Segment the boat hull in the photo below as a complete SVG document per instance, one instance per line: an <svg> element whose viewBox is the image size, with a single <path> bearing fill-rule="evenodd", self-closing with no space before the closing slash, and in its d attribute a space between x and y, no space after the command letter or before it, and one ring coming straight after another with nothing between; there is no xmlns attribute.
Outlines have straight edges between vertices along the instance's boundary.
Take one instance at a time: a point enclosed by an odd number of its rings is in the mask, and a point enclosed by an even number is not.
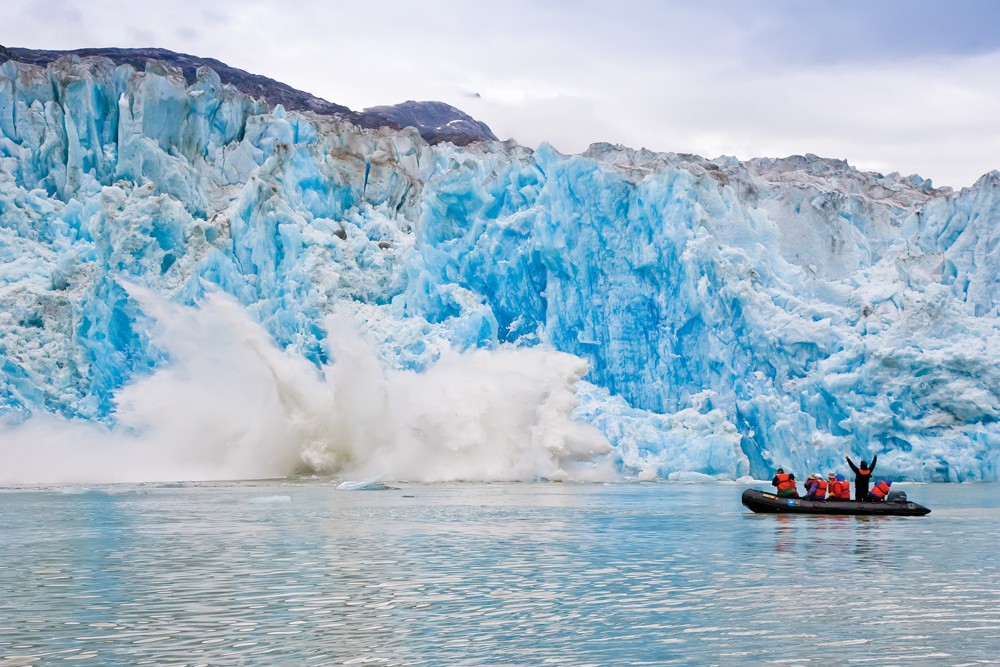
<svg viewBox="0 0 1000 667"><path fill-rule="evenodd" d="M774 494L753 489L748 489L742 493L742 503L752 511L758 513L839 515L880 516L922 516L930 513L930 509L913 502L861 502L841 500L813 501L800 498L781 498Z"/></svg>

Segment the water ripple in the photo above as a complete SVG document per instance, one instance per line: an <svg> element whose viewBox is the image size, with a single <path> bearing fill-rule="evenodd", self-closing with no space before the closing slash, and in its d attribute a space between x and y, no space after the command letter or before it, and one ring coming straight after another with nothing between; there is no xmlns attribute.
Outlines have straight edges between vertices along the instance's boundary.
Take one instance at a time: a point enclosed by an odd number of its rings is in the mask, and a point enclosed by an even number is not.
<svg viewBox="0 0 1000 667"><path fill-rule="evenodd" d="M319 484L227 485L3 494L0 576L0 667L51 664L171 664L584 665L821 664L833 657L851 664L995 664L1000 651L1000 571L991 563L1000 530L994 488L983 488L983 513L965 507L917 520L755 516L740 509L737 489L691 485L442 485L346 494ZM45 516L44 531L32 519Z"/></svg>

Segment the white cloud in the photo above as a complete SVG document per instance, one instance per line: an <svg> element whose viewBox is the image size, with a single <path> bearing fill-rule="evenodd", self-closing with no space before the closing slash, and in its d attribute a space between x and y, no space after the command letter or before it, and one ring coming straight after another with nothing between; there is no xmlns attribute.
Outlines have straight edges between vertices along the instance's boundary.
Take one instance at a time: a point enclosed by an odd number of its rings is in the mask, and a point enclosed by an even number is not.
<svg viewBox="0 0 1000 667"><path fill-rule="evenodd" d="M845 159L859 167L920 174L942 185L964 186L1000 164L1000 142L995 119L1000 117L1000 57L977 37L977 55L956 52L962 39L928 39L925 58L912 39L914 16L897 26L889 8L872 15L863 3L848 4L855 17L828 3L769 2L749 4L722 0L704 7L685 3L626 0L613 8L598 2L500 2L487 6L454 0L341 2L299 2L293 10L278 2L221 0L210 5L184 0L159 5L93 0L82 13L69 3L46 0L42 19L33 0L10 0L17 42L0 27L0 44L41 48L79 48L87 46L158 46L209 57L273 78L354 109L412 99L446 101L489 123L500 137L512 136L527 146L548 140L561 150L575 152L598 140L657 150L746 157L810 152ZM989 7L980 2L962 0L967 10ZM894 50L903 27L912 33ZM824 24L836 16L837 34ZM920 34L933 36L933 26L923 26Z"/></svg>

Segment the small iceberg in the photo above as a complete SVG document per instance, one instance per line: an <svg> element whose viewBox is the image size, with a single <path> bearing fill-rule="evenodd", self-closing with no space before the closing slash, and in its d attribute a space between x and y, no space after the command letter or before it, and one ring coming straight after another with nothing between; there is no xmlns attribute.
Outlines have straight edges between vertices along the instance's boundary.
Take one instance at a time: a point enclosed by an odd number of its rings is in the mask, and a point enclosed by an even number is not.
<svg viewBox="0 0 1000 667"><path fill-rule="evenodd" d="M377 481L345 481L337 486L337 490L358 491L371 491L394 490L398 490L398 487L393 487Z"/></svg>

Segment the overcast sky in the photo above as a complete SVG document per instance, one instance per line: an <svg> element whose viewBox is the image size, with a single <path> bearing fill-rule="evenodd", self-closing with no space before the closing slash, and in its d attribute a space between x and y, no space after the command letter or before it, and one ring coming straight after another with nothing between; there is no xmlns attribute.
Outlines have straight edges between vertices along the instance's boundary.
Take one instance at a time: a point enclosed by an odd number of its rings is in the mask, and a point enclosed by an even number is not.
<svg viewBox="0 0 1000 667"><path fill-rule="evenodd" d="M532 148L545 139L562 152L577 152L598 141L707 156L774 157L807 153L845 159L860 169L921 175L938 185L967 186L988 170L1000 169L1000 0L736 0L688 1L494 0L490 3L453 0L392 1L388 0L196 0L142 1L1 0L0 45L34 48L157 47L217 59L355 109L412 100L444 100L487 123L501 139L512 138Z"/></svg>

